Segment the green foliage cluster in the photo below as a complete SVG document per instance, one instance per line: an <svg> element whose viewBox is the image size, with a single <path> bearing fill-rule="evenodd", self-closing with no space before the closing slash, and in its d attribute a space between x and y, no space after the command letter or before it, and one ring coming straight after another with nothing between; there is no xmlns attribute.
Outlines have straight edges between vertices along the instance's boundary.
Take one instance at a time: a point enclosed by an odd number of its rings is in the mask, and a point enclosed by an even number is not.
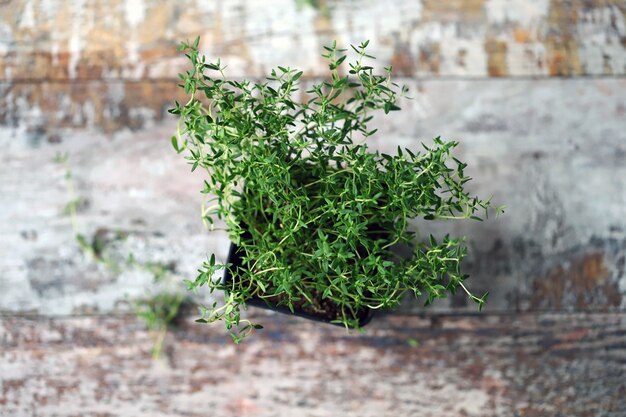
<svg viewBox="0 0 626 417"><path fill-rule="evenodd" d="M377 131L368 127L375 111L398 111L397 100L408 92L391 81L391 66L378 76L366 61L373 58L366 53L367 42L352 47L355 57L350 63L345 50L333 45L325 48L330 71L328 80L309 87L306 102L296 98L302 71L278 66L263 83L226 79L221 61L211 63L198 53L198 39L180 46L191 63L191 69L179 75L189 100L184 104L176 102L170 112L180 117L177 132L171 143L180 154L184 151L193 171L199 168L206 172L203 194L211 197L211 206L202 206L203 221L212 226L217 219L225 221L231 240L244 251L243 265L234 281L226 283L213 279L217 272L228 265L217 265L213 256L204 264L195 280L187 283L191 290L204 286L226 292L225 303L204 308L200 322L224 321L236 343L259 326L241 318L241 309L251 297L279 299L290 308L302 299L314 306L320 298L333 301L341 312L336 320L351 328L358 327L357 313L361 308L383 309L396 307L405 293L426 294L428 303L464 287L460 264L467 251L459 238L446 237L415 245L412 258L400 259L392 249L393 244L412 244L415 236L408 228L409 219L479 219L478 212L486 212L491 203L469 195L463 188L470 179L463 173L466 164L450 156L457 143L435 139L433 144L418 152L398 148L394 155L371 151L364 140ZM467 292L469 297L482 307L487 294L479 298Z"/></svg>

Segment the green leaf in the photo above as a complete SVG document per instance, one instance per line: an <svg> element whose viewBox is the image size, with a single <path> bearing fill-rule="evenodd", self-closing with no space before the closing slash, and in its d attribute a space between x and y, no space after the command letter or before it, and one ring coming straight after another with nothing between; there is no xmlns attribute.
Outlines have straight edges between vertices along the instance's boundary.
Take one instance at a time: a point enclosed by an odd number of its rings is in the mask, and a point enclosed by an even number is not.
<svg viewBox="0 0 626 417"><path fill-rule="evenodd" d="M481 311L485 304L489 295L489 293L488 291L483 294L483 295L479 300L479 311Z"/></svg>

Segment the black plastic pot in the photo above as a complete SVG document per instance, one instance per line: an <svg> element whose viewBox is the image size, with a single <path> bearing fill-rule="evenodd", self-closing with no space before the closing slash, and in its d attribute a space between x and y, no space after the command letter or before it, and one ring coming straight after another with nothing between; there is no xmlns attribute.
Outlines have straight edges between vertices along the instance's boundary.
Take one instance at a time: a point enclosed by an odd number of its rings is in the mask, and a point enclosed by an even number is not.
<svg viewBox="0 0 626 417"><path fill-rule="evenodd" d="M247 305L255 307L267 309L286 314L293 315L316 321L324 322L343 327L343 323L331 323L331 320L322 315L296 308L294 308L293 314L287 306L281 305L274 305L265 299L254 297L246 301ZM228 258L228 262L231 266L226 269L223 281L226 284L232 283L233 279L237 280L237 272L242 266L242 257L240 248L231 243ZM368 308L364 308L357 312L359 322L359 326L363 326L370 322L374 314L374 310ZM233 274L230 273L232 269Z"/></svg>

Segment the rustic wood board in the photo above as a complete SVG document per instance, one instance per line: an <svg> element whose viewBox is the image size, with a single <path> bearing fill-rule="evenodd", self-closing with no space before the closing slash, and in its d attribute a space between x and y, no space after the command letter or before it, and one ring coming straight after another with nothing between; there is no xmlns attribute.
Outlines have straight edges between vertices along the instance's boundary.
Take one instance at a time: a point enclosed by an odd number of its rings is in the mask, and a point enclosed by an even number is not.
<svg viewBox="0 0 626 417"><path fill-rule="evenodd" d="M321 46L335 40L346 46L369 39L372 43L371 50L384 64L393 64L398 74L412 76L454 76L473 77L498 76L624 75L626 71L626 3L622 0L516 0L512 1L496 0L441 1L435 0L395 0L382 3L375 0L319 0L210 1L190 0L176 2L123 0L70 2L57 0L3 0L0 8L0 80L147 79L172 78L181 62L175 49L180 41L202 35L201 49L211 57L221 57L235 75L263 76L275 65L291 65L306 71L307 78L326 73L324 62L320 57Z"/></svg>
<svg viewBox="0 0 626 417"><path fill-rule="evenodd" d="M356 416L360 417L403 416L603 416L620 417L626 414L626 314L541 314L453 316L389 316L376 318L364 335L347 335L343 329L282 316L255 316L267 327L237 347L224 337L223 328L203 326L186 321L166 338L166 359L155 363L150 357L151 338L141 323L130 317L87 317L45 318L3 317L0 323L0 416L207 416ZM409 339L418 340L419 346L410 346Z"/></svg>
<svg viewBox="0 0 626 417"><path fill-rule="evenodd" d="M565 1L561 0L474 0L468 1L396 0L391 2L334 0L197 1L128 0L71 2L55 0L9 0L0 2L0 125L20 128L29 137L46 136L56 141L59 128L96 127L108 133L124 128L137 129L162 119L166 109L179 94L176 88L177 73L188 69L187 60L175 49L180 41L202 35L201 52L211 59L221 58L230 77L263 78L278 64L304 70L303 80L327 76L327 64L321 57L322 46L336 40L343 46L369 39L379 68L392 64L395 76L422 79L535 78L573 76L620 78L626 75L626 3L622 0Z"/></svg>
<svg viewBox="0 0 626 417"><path fill-rule="evenodd" d="M465 270L473 276L469 283L477 292L492 291L488 309L513 311L547 309L605 311L626 308L626 181L626 80L509 80L473 81L434 80L425 82L408 80L414 99L402 103L403 111L378 119L378 138L372 137L371 147L393 153L398 145L417 149L437 135L462 141L456 156L468 162L472 191L509 207L504 217L480 223L415 223L422 233L466 235L470 248ZM46 314L119 311L128 299L143 295L151 285L150 275L134 269L115 274L83 257L76 245L68 216L62 212L69 200L65 187L64 168L52 161L56 153L68 153L78 195L85 200L79 211L79 227L88 240L120 231L129 237L123 242L112 239L108 248L122 258L133 252L140 261L170 264L179 276L191 279L206 254L214 251L223 261L229 245L225 233L206 234L199 219L202 175L190 173L185 161L172 150L168 140L176 128L170 120L139 131L124 130L107 136L94 130L64 131L54 140L25 134L22 130L0 129L0 208L0 310ZM473 310L460 296L438 307Z"/></svg>
<svg viewBox="0 0 626 417"><path fill-rule="evenodd" d="M392 2L332 0L214 1L116 1L0 0L0 287L0 312L38 316L0 316L0 416L134 416L138 415L305 416L626 416L626 316L626 182L626 3L622 0L478 0L466 1L396 0ZM132 252L139 260L167 264L181 277L190 277L207 252L226 257L227 236L205 234L198 220L200 177L193 177L166 144L174 126L165 111L179 94L174 75L186 65L174 48L180 40L202 35L201 50L212 58L222 57L231 76L261 78L276 64L301 68L308 83L327 71L318 51L334 38L344 45L368 39L381 67L390 63L411 87L415 99L403 105L406 110L381 123L376 148L391 152L397 145L413 147L440 134L463 141L458 155L471 164L475 190L511 207L503 220L463 226L417 224L423 232L468 234L470 286L477 291L492 290L487 315L393 315L375 321L364 336L347 336L341 329L273 316L264 318L266 330L238 348L227 342L221 329L186 323L168 337L166 362L158 363L149 359L150 336L132 316L75 316L85 314L128 311L128 301L155 290L149 273L131 268L117 274L85 258L77 248L64 207L68 203L62 167L51 162L57 152L68 152L79 195L85 200L78 213L81 230L90 241L103 235L112 254L121 258ZM434 311L469 311L463 297L436 305ZM415 302L408 302L403 311L422 311Z"/></svg>

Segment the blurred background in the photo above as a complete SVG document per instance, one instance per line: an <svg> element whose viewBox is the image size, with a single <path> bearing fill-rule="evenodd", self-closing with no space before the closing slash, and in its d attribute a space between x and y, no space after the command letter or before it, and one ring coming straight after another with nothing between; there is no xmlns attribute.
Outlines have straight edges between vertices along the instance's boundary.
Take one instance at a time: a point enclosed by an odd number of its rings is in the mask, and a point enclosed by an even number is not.
<svg viewBox="0 0 626 417"><path fill-rule="evenodd" d="M77 415L388 416L624 416L626 385L626 0L333 0L197 1L0 0L0 416ZM201 176L194 174L169 143L177 122L166 110L184 94L177 84L177 73L189 68L175 47L200 35L200 50L211 60L222 58L228 77L261 80L277 64L304 70L302 91L328 74L321 47L335 40L343 47L369 39L377 68L392 64L396 81L409 86L412 99L401 102L402 111L377 118L378 135L370 140L373 148L391 151L399 145L414 149L438 136L462 142L455 156L469 163L470 190L508 207L505 216L483 222L417 225L425 231L466 235L470 254L465 265L471 290L491 293L485 312L478 314L463 296L451 298L428 309L409 299L400 311L376 319L364 335L350 335L334 327L258 312L267 328L237 347L226 339L222 327L193 324L195 313L180 281L193 276L208 252L225 260L229 243L225 233L207 233L200 220ZM170 305L181 306L178 320L163 331L163 312ZM150 358L155 339L165 339L158 359Z"/></svg>

